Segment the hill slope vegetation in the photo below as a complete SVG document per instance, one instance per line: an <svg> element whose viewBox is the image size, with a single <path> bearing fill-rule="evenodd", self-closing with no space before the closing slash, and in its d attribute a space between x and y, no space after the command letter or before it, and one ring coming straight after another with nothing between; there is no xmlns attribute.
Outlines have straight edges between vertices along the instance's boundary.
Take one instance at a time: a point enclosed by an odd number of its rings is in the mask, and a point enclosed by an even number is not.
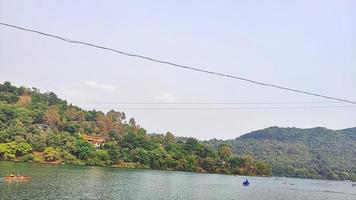
<svg viewBox="0 0 356 200"><path fill-rule="evenodd" d="M320 127L307 129L270 127L243 135L233 140L211 140L204 143L213 148L217 148L220 144L225 144L231 147L234 153L241 156L249 156L266 161L272 166L272 174L276 176L283 176L307 178L312 178L342 180L349 179L356 180L356 128L352 128L340 130L333 130Z"/></svg>
<svg viewBox="0 0 356 200"><path fill-rule="evenodd" d="M128 168L141 168L203 172L249 175L270 175L271 169L266 162L252 159L248 157L240 157L232 154L230 147L222 144L215 149L211 149L206 145L194 138L178 139L171 133L161 134L147 134L145 129L139 126L133 118L126 119L125 113L112 110L106 113L94 110L84 110L59 98L53 92L41 93L38 88L14 87L9 81L0 85L0 160L17 160L33 162L39 162L62 163L78 165L87 165L112 166Z"/></svg>

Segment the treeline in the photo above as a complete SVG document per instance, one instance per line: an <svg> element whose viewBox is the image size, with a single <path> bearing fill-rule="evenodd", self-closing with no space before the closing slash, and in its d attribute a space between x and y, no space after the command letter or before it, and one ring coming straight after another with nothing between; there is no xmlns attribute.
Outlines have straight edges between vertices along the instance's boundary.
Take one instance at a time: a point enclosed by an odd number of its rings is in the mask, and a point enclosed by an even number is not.
<svg viewBox="0 0 356 200"><path fill-rule="evenodd" d="M62 163L80 165L112 166L130 168L143 168L169 170L175 170L232 174L269 176L271 172L270 166L265 161L255 160L251 157L240 157L233 154L230 146L223 144L213 149L194 138L179 139L171 133L161 134L147 134L145 129L137 125L134 118L126 119L125 113L111 110L107 113L94 110L84 110L59 98L53 92L41 93L38 88L14 87L8 81L0 85L0 159L9 160L17 160L33 162L41 162ZM97 148L91 143L87 141L84 135L105 138L106 142Z"/></svg>
<svg viewBox="0 0 356 200"><path fill-rule="evenodd" d="M345 180L356 180L356 128L352 128L341 130L333 130L320 127L308 129L271 127L243 135L233 140L211 140L204 143L215 149L216 149L222 144L226 144L230 146L235 154L242 156L249 155L257 159L263 160L269 163L272 168L272 175L279 176L320 179Z"/></svg>

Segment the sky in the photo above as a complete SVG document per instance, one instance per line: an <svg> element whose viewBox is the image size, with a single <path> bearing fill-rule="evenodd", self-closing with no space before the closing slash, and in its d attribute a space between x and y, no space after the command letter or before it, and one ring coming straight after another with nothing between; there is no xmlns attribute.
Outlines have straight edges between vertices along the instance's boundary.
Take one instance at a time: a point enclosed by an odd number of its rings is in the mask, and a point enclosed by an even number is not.
<svg viewBox="0 0 356 200"><path fill-rule="evenodd" d="M335 0L270 1L91 1L34 1L0 0L0 21L61 36L173 62L265 82L335 97L356 101L356 1ZM51 91L69 102L87 109L94 109L106 111L110 108L125 112L128 117L134 117L137 123L151 132L165 133L167 130L179 136L190 136L202 139L232 139L251 131L272 126L310 128L320 126L336 129L341 129L356 126L356 108L349 104L329 100L252 84L247 82L184 70L88 47L66 43L59 40L0 26L0 82L9 81L15 85L40 88L42 92ZM274 104L230 105L140 105L117 104L124 102L129 103L139 102L172 103L179 102L270 103ZM249 107L254 109L200 110L132 110L133 107L175 107ZM313 108L264 109L256 109L258 107L299 107L308 106ZM306 104L299 102L313 102Z"/></svg>

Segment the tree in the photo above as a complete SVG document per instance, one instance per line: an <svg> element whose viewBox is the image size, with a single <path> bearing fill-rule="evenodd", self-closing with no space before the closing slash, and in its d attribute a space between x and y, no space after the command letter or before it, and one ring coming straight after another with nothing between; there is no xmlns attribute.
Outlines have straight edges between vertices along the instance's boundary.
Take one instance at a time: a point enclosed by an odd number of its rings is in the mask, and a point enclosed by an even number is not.
<svg viewBox="0 0 356 200"><path fill-rule="evenodd" d="M194 138L188 138L184 144L183 149L187 151L189 153L194 153L199 151L203 147L202 144L200 144L198 140Z"/></svg>
<svg viewBox="0 0 356 200"><path fill-rule="evenodd" d="M23 124L20 125L25 125L27 126L32 124L33 122L34 121L32 115L34 114L31 111L23 107L19 107L15 108L15 116L18 120L18 121Z"/></svg>
<svg viewBox="0 0 356 200"><path fill-rule="evenodd" d="M187 170L190 171L196 171L198 166L198 160L197 156L193 155L188 155L187 157L186 155L187 165Z"/></svg>
<svg viewBox="0 0 356 200"><path fill-rule="evenodd" d="M214 158L217 157L216 153L214 153L214 151L207 146L205 144L201 150L200 148L200 151L198 153L199 156L203 158L212 157Z"/></svg>
<svg viewBox="0 0 356 200"><path fill-rule="evenodd" d="M100 149L95 151L95 156L100 160L104 163L102 164L111 164L110 157L107 151L105 150Z"/></svg>
<svg viewBox="0 0 356 200"><path fill-rule="evenodd" d="M76 146L77 151L76 153L79 159L85 160L90 158L94 156L94 147L92 145L87 142L82 140L78 140Z"/></svg>
<svg viewBox="0 0 356 200"><path fill-rule="evenodd" d="M60 120L60 117L58 108L56 106L52 106L44 113L44 117L43 119L46 124L54 126L57 125Z"/></svg>
<svg viewBox="0 0 356 200"><path fill-rule="evenodd" d="M115 141L111 141L104 144L104 149L107 150L108 153L110 157L110 160L114 163L112 164L117 164L120 159L121 155L120 151L120 147L117 145Z"/></svg>
<svg viewBox="0 0 356 200"><path fill-rule="evenodd" d="M59 103L60 101L60 100L55 93L51 92L47 92L46 94L45 92L45 95L48 100L48 105L51 106Z"/></svg>
<svg viewBox="0 0 356 200"><path fill-rule="evenodd" d="M17 150L17 144L14 142L10 142L12 143L1 143L0 146L0 157L2 157L4 159L15 159Z"/></svg>
<svg viewBox="0 0 356 200"><path fill-rule="evenodd" d="M255 161L256 171L257 175L270 175L271 173L271 168L266 162L260 161ZM304 176L299 176L302 177Z"/></svg>
<svg viewBox="0 0 356 200"><path fill-rule="evenodd" d="M121 115L122 120L125 120L126 118L126 116L124 112L122 112L122 117Z"/></svg>
<svg viewBox="0 0 356 200"><path fill-rule="evenodd" d="M148 141L145 135L136 134L132 133L127 133L120 142L119 144L124 148L127 148L131 150L134 149L141 147L142 147L146 148L150 150L154 148L157 145L150 143L152 142Z"/></svg>
<svg viewBox="0 0 356 200"><path fill-rule="evenodd" d="M52 147L46 147L44 151L44 156L45 160L49 162L58 160L60 157L60 153Z"/></svg>
<svg viewBox="0 0 356 200"><path fill-rule="evenodd" d="M90 111L85 112L85 120L90 121L95 121L98 114L98 112L94 110L90 110Z"/></svg>
<svg viewBox="0 0 356 200"><path fill-rule="evenodd" d="M46 143L47 139L47 135L46 133L34 134L30 133L26 135L26 139L27 141L35 151L42 151L46 148L47 144Z"/></svg>
<svg viewBox="0 0 356 200"><path fill-rule="evenodd" d="M129 120L129 124L134 127L136 127L136 123L134 118L130 118Z"/></svg>
<svg viewBox="0 0 356 200"><path fill-rule="evenodd" d="M9 81L6 81L2 84L0 84L0 92L9 92L13 93L16 92L17 89L14 85L13 87Z"/></svg>
<svg viewBox="0 0 356 200"><path fill-rule="evenodd" d="M209 157L208 157L206 158L205 158L202 160L201 167L208 172L214 172L216 170L217 166L217 160L213 158Z"/></svg>
<svg viewBox="0 0 356 200"><path fill-rule="evenodd" d="M121 112L117 112L113 110L111 110L106 114L107 118L108 116L112 121L121 123L123 119L123 114Z"/></svg>
<svg viewBox="0 0 356 200"><path fill-rule="evenodd" d="M113 121L113 120L112 116L105 116L104 114L100 113L98 113L96 119L97 124L98 128L100 134L108 134L109 132L113 132L117 134L121 134L123 130L122 124L119 122Z"/></svg>
<svg viewBox="0 0 356 200"><path fill-rule="evenodd" d="M240 157L234 156L236 157L231 157L229 161L230 164L232 168L239 168L243 167L244 163L244 159Z"/></svg>
<svg viewBox="0 0 356 200"><path fill-rule="evenodd" d="M231 153L231 148L226 145L220 145L218 151L219 155L221 159L226 160L231 156L232 152Z"/></svg>
<svg viewBox="0 0 356 200"><path fill-rule="evenodd" d="M64 122L60 123L58 127L59 127L61 131L65 131L70 133L73 134L77 132L79 132L79 131L81 127L78 123L73 122L69 121L71 122Z"/></svg>
<svg viewBox="0 0 356 200"><path fill-rule="evenodd" d="M145 149L141 147L130 151L131 156L132 154L132 159L134 162L138 162L143 165L150 165L150 161L151 157L149 156L151 156L150 152Z"/></svg>
<svg viewBox="0 0 356 200"><path fill-rule="evenodd" d="M175 141L175 137L174 136L171 132L167 132L164 137L164 142L166 145L169 144L173 143Z"/></svg>
<svg viewBox="0 0 356 200"><path fill-rule="evenodd" d="M18 105L24 107L30 104L31 103L31 99L32 99L30 95L21 95L23 96L19 96L17 103Z"/></svg>
<svg viewBox="0 0 356 200"><path fill-rule="evenodd" d="M17 102L18 98L17 88L14 86L12 86L10 82L4 82L4 84L0 84L0 102L2 101L10 103L14 103Z"/></svg>
<svg viewBox="0 0 356 200"><path fill-rule="evenodd" d="M7 127L2 129L0 129L0 142L10 142L15 140L16 136L25 136L26 134L26 130L23 125L19 120L18 117L10 122L10 124L7 124Z"/></svg>
<svg viewBox="0 0 356 200"><path fill-rule="evenodd" d="M20 155L25 155L31 152L32 151L32 147L27 143L21 142L23 143L18 143L17 148L17 154Z"/></svg>
<svg viewBox="0 0 356 200"><path fill-rule="evenodd" d="M1 99L0 101L0 128L4 127L4 128L10 124L15 117L16 119L16 114L15 110L12 105L1 103Z"/></svg>
<svg viewBox="0 0 356 200"><path fill-rule="evenodd" d="M67 120L74 121L83 121L85 118L85 113L79 109L75 107L70 107L69 109L65 111L65 116L69 119Z"/></svg>
<svg viewBox="0 0 356 200"><path fill-rule="evenodd" d="M164 150L160 148L155 149L150 151L148 151L147 155L149 159L149 164L150 168L155 169L160 169L162 170L167 168L167 165L165 159L166 156Z"/></svg>

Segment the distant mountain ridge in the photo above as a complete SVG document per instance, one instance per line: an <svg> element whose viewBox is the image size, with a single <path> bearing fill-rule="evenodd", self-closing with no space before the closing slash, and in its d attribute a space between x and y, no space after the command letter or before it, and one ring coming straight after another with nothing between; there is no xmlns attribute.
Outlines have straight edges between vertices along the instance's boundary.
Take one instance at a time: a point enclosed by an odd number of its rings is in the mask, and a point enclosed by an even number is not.
<svg viewBox="0 0 356 200"><path fill-rule="evenodd" d="M285 140L290 140L293 138L297 139L299 138L306 137L310 137L314 135L323 134L335 134L339 133L344 134L355 134L356 130L356 127L338 130L334 130L323 127L305 128L306 129L291 127L285 127L287 128L281 127L273 126L267 128L255 131L242 135L236 139L240 138L241 139L264 139Z"/></svg>
<svg viewBox="0 0 356 200"><path fill-rule="evenodd" d="M233 140L210 140L205 142L211 147L216 148L222 144L228 144L237 155L249 156L266 161L272 166L272 174L278 176L285 176L307 178L333 179L340 180L351 179L356 180L356 127L338 130L334 130L321 127L309 128L307 129L293 128L270 127L265 129L254 131L241 136Z"/></svg>

